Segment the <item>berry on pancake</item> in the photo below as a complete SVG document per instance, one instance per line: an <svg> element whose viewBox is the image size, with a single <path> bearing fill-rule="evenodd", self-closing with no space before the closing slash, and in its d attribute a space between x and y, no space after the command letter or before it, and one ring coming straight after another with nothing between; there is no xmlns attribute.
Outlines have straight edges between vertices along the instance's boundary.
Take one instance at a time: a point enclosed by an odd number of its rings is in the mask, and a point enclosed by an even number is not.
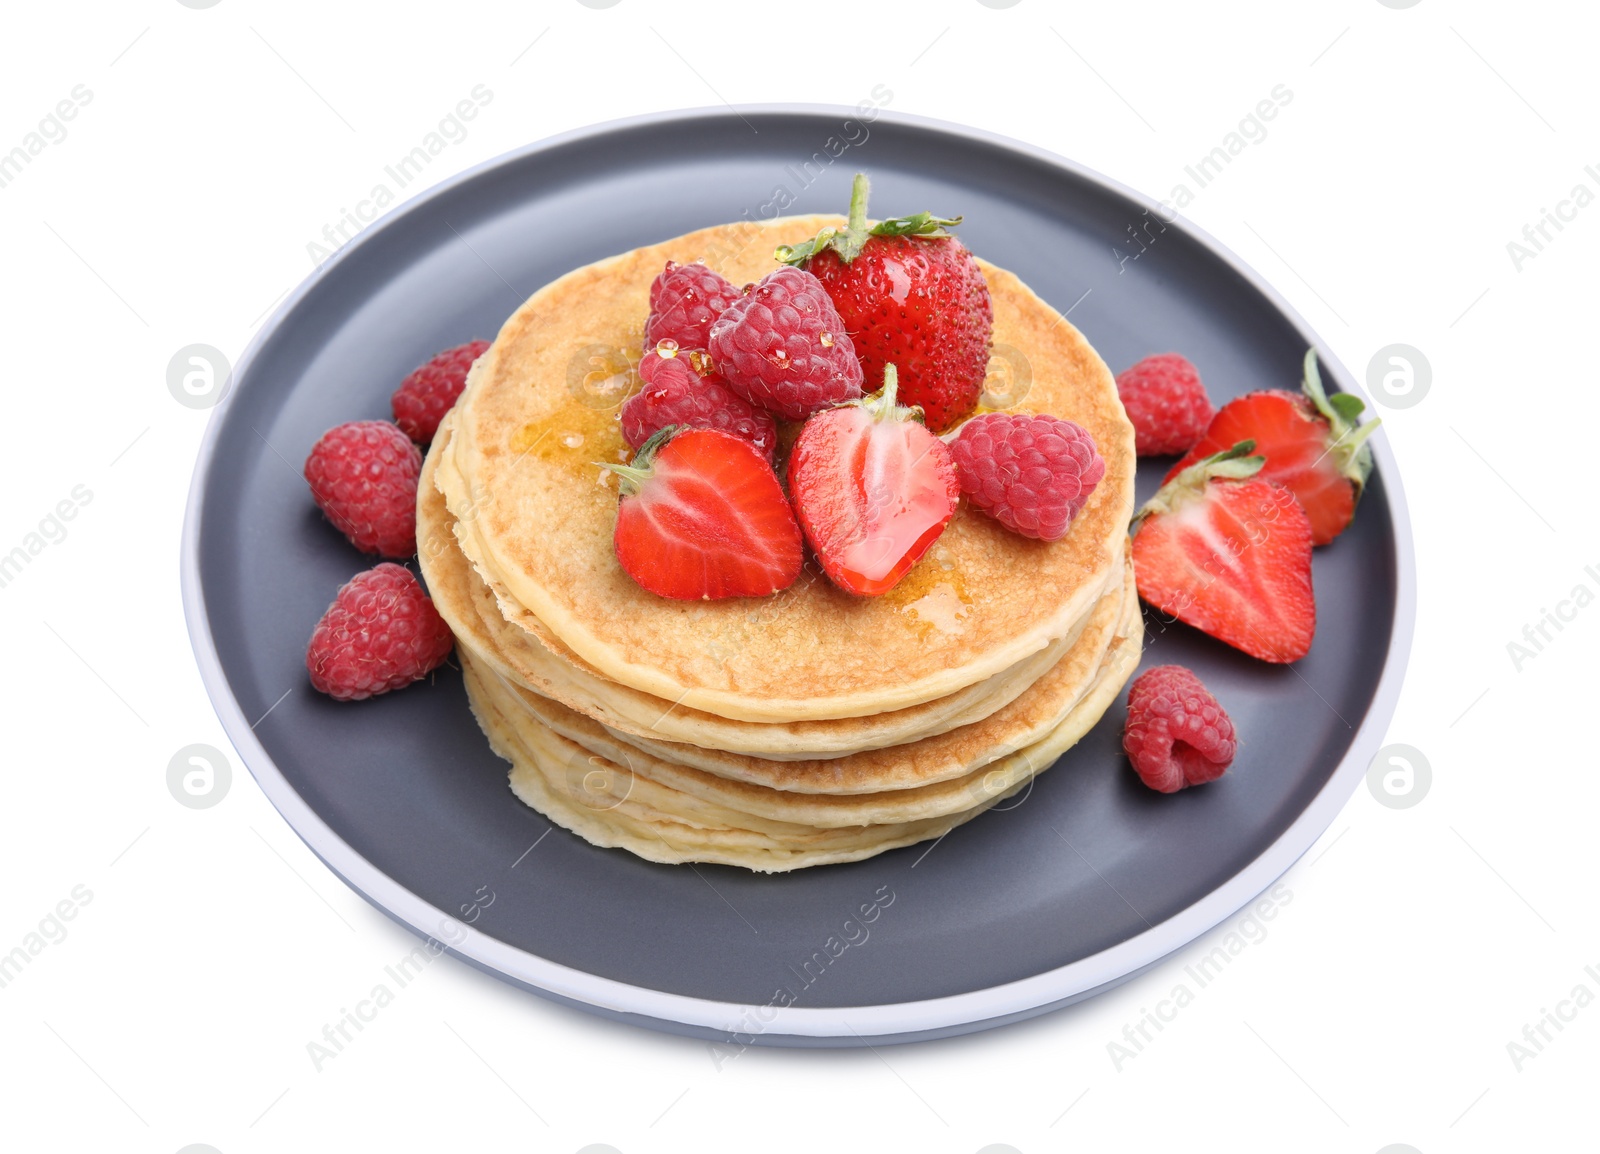
<svg viewBox="0 0 1600 1154"><path fill-rule="evenodd" d="M623 569L643 588L662 597L689 600L768 595L788 587L798 576L803 563L802 534L769 460L750 441L716 429L667 427L650 437L629 465L599 464L620 477L621 496L613 538L616 556Z"/></svg>
<svg viewBox="0 0 1600 1154"><path fill-rule="evenodd" d="M816 277L802 269L786 267L773 271L726 308L711 326L708 350L729 387L743 398L785 420L800 420L829 405L861 396L862 368L845 325L828 294Z"/></svg>
<svg viewBox="0 0 1600 1154"><path fill-rule="evenodd" d="M962 218L938 218L927 212L868 225L866 214L869 186L865 173L854 178L847 226L825 229L812 239L777 250L778 259L813 272L826 288L850 334L867 380L880 381L888 364L897 366L903 403L922 407L928 428L943 433L974 410L983 388L990 352L994 313L987 283L972 253L947 230Z"/></svg>
<svg viewBox="0 0 1600 1154"><path fill-rule="evenodd" d="M716 272L699 262L683 265L668 260L663 271L655 278L650 291L650 311L645 328L645 346L653 349L661 340L673 340L683 349L703 349L708 346L710 326L722 312L740 296L740 290Z"/></svg>
<svg viewBox="0 0 1600 1154"><path fill-rule="evenodd" d="M681 352L671 339L664 339L643 357L638 372L642 382L640 389L622 404L620 416L622 433L629 447L637 449L659 430L670 425L721 429L751 442L770 459L777 445L776 423L771 415L731 391L702 349Z"/></svg>
<svg viewBox="0 0 1600 1154"><path fill-rule="evenodd" d="M1074 422L1050 416L992 413L979 416L963 424L950 446L963 490L972 504L1010 529L1027 537L1051 541L1062 538L1105 474L1105 465L1089 433Z"/></svg>
<svg viewBox="0 0 1600 1154"><path fill-rule="evenodd" d="M825 572L839 588L858 595L878 595L891 589L940 535L956 510L961 488L949 449L921 423L919 411L896 404L896 366L888 365L883 389L873 396L837 406L808 420L791 450L788 472L789 487L800 523Z"/></svg>

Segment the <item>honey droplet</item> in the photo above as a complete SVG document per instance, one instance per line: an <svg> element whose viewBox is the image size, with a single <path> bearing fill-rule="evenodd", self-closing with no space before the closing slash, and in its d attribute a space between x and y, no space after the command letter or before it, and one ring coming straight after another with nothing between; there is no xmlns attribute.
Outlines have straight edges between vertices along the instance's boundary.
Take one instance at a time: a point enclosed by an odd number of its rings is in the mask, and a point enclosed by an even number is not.
<svg viewBox="0 0 1600 1154"><path fill-rule="evenodd" d="M825 330L820 333L819 338L820 343L825 347L830 348L834 346L835 341L831 332Z"/></svg>
<svg viewBox="0 0 1600 1154"><path fill-rule="evenodd" d="M515 430L508 439L508 449L517 460L554 462L566 468L588 471L595 460L606 459L624 448L616 412L591 408L579 402L564 406Z"/></svg>
<svg viewBox="0 0 1600 1154"><path fill-rule="evenodd" d="M657 343L655 350L659 357L670 359L676 356L680 347L676 340L669 338L662 338Z"/></svg>

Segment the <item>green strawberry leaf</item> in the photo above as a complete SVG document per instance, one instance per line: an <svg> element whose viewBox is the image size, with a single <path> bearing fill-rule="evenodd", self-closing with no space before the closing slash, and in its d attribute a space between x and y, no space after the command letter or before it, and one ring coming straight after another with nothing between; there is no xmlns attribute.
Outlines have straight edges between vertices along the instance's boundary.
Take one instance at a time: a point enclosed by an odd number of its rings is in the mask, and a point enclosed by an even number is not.
<svg viewBox="0 0 1600 1154"><path fill-rule="evenodd" d="M870 237L908 236L935 239L952 235L946 230L961 223L962 217L940 218L927 211L903 217L890 218L869 226L866 214L870 186L866 173L857 173L853 181L848 223L842 228L828 225L813 237L794 245L780 245L773 255L783 263L801 268L814 256L827 249L833 249L846 264L858 257Z"/></svg>
<svg viewBox="0 0 1600 1154"><path fill-rule="evenodd" d="M1317 412L1328 420L1330 432L1329 452L1342 474L1354 484L1358 500L1372 469L1371 448L1365 442L1382 422L1376 418L1358 427L1357 423L1365 409L1365 403L1354 394L1344 393L1327 394L1321 380L1315 349L1308 349L1304 361L1303 392L1312 402Z"/></svg>

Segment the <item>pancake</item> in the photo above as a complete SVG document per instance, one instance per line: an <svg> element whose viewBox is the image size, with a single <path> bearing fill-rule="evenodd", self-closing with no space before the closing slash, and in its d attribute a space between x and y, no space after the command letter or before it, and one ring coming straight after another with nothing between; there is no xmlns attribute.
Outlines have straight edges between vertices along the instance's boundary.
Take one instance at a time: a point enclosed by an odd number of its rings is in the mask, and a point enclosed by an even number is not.
<svg viewBox="0 0 1600 1154"><path fill-rule="evenodd" d="M1138 658L1143 627L1136 599L1119 605L1110 643L1062 663L1062 678L1077 687L1071 696L1026 732L1011 720L1003 732L1017 735L1004 744L982 747L975 733L963 744L984 750L964 764L947 749L925 749L921 762L949 771L901 775L875 790L829 792L793 790L710 773L618 739L591 720L496 677L491 667L468 655L484 691L495 697L500 714L514 720L519 707L529 721L551 730L592 756L629 774L743 815L825 828L920 820L959 812L1050 764L1040 751L1066 748L1061 739L1070 731L1073 742L1102 715L1104 693L1114 697L1123 682L1116 674ZM579 758L562 783L571 792L590 793L581 783L593 759Z"/></svg>
<svg viewBox="0 0 1600 1154"><path fill-rule="evenodd" d="M692 603L660 599L637 586L617 564L612 546L616 485L592 462L626 457L614 410L622 395L595 397L584 374L589 358L620 349L636 361L650 283L667 259L688 262L713 251L732 254L711 264L737 284L772 271L771 247L803 237L839 218L804 217L765 222L766 245L748 224L707 229L577 269L535 293L507 322L469 378L436 470L463 551L498 594L504 617L537 637L541 628L600 678L700 713L746 722L784 723L871 716L935 701L994 678L1071 634L1119 568L1132 500L1133 436L1108 368L1076 329L1009 272L984 264L995 312L994 342L1027 351L1032 381L1026 408L1072 419L1089 430L1107 464L1104 478L1064 539L1050 544L1019 537L963 504L934 548L893 591L879 598L852 598L824 580L803 581L776 597ZM924 629L908 610L941 585L947 629Z"/></svg>
<svg viewBox="0 0 1600 1154"><path fill-rule="evenodd" d="M468 561L456 542L456 522L434 482L437 466L451 437L453 420L447 415L424 462L418 496L419 560L434 602L461 642L477 651L511 681L591 717L620 736L695 746L778 761L828 758L915 741L979 721L1011 702L1061 659L1076 642L1089 617L1082 618L1067 635L992 678L935 701L877 715L785 723L743 722L684 707L602 678L521 609L521 628L506 619L506 606ZM929 598L944 605L948 587L935 580ZM935 561L929 574L944 574ZM929 630L949 624L941 617Z"/></svg>
<svg viewBox="0 0 1600 1154"><path fill-rule="evenodd" d="M905 791L929 784L965 777L1003 756L1044 739L1065 719L1093 683L1114 641L1129 631L1128 614L1138 609L1129 566L1126 584L1101 599L1078 644L1057 664L1012 703L981 721L905 745L864 751L839 758L781 762L619 735L581 714L535 694L525 693L526 706L544 725L615 762L625 757L667 761L722 779L771 790L839 798L889 791Z"/></svg>
<svg viewBox="0 0 1600 1154"><path fill-rule="evenodd" d="M567 790L553 785L550 775L564 772L563 767L587 756L581 748L538 726L528 738L518 733L483 693L468 660L467 686L474 713L494 752L512 763L510 782L514 795L546 817L598 847L623 848L646 860L669 864L706 862L739 866L763 873L859 860L893 848L940 836L981 811L981 806L955 816L916 823L906 827L865 827L841 831L814 830L785 840L752 831L674 820L627 801L607 808L573 801ZM617 768L595 765L601 775Z"/></svg>
<svg viewBox="0 0 1600 1154"><path fill-rule="evenodd" d="M1043 740L1010 754L968 776L923 787L860 797L797 795L732 782L623 751L624 762L608 759L548 728L515 703L526 692L504 682L477 659L463 654L463 667L474 712L496 753L512 763L511 787L519 799L595 845L622 847L649 860L668 863L707 861L770 872L866 858L891 849L940 836L1021 790L1039 773L1050 767L1099 720L1139 661L1142 624L1136 601L1086 695Z"/></svg>

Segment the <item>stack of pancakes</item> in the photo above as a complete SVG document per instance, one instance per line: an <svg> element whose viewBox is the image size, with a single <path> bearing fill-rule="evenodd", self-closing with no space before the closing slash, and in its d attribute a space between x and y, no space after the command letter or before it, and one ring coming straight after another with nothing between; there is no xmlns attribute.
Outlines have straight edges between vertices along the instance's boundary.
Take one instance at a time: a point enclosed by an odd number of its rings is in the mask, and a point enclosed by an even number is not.
<svg viewBox="0 0 1600 1154"><path fill-rule="evenodd" d="M984 265L994 302L996 351L1007 359L1016 409L1067 417L1089 430L1107 463L1106 475L1065 538L1052 544L1023 538L963 505L931 551L887 595L859 599L834 588L811 561L793 587L769 598L687 602L659 598L636 585L616 562L612 543L618 495L614 476L593 463L628 459L616 417L640 351L650 283L667 260L703 260L738 285L771 272L775 245L798 241L839 218L805 217L708 229L581 268L538 291L506 323L431 445L419 490L418 537L422 569L435 603L454 632L473 709L493 748L512 764L511 787L520 799L585 839L661 862L720 862L768 872L857 859L940 835L1023 788L1097 722L1135 669L1141 648L1141 618L1124 545L1133 502L1134 438L1108 369L1079 332L1007 271Z"/></svg>

